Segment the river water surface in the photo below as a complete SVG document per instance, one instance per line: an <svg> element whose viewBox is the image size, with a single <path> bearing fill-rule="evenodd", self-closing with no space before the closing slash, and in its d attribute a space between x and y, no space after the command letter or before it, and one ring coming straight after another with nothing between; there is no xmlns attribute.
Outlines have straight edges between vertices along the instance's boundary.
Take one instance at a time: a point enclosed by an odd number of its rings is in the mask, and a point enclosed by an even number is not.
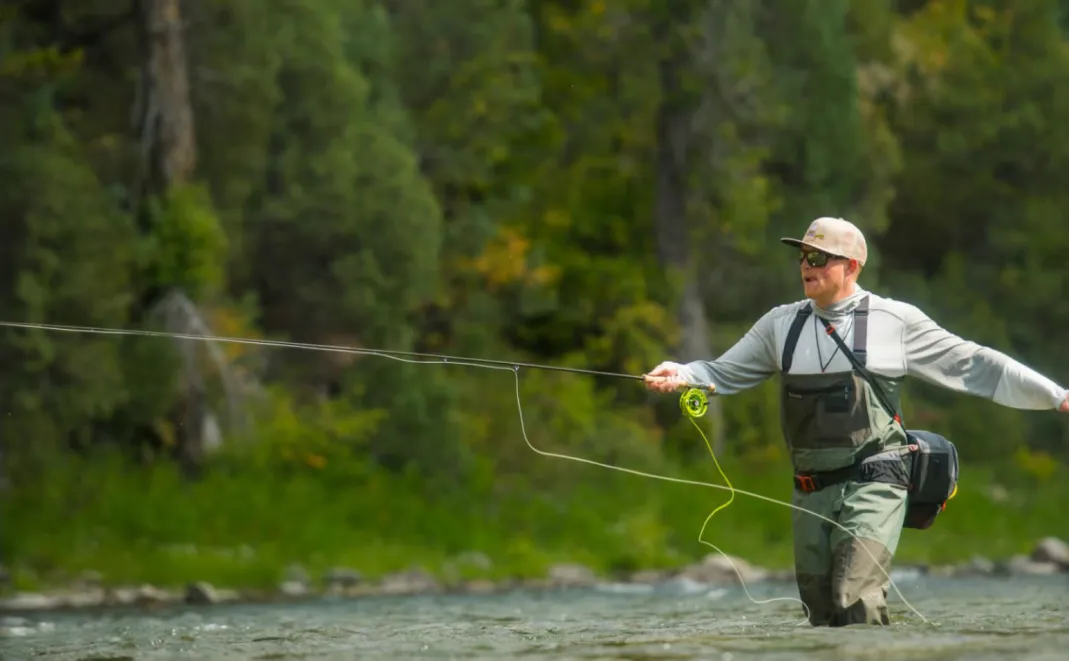
<svg viewBox="0 0 1069 661"><path fill-rule="evenodd" d="M377 597L283 605L184 607L159 612L111 611L7 617L0 621L0 659L10 660L201 659L319 660L324 659L551 659L555 660L670 659L831 661L840 659L987 660L1040 661L1069 659L1069 573L1050 577L961 579L895 578L904 596L930 623L910 613L892 590L893 626L816 629L800 624L803 613L797 603L784 600L757 606L740 590L678 584L656 587L620 586L541 592L516 592L492 595ZM754 599L796 596L790 583L773 583L749 588Z"/></svg>

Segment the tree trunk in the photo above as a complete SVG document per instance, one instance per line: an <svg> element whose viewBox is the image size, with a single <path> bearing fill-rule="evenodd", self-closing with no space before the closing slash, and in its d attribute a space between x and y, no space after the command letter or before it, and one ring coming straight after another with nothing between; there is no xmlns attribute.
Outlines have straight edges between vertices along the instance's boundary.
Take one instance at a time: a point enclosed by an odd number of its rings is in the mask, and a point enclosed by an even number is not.
<svg viewBox="0 0 1069 661"><path fill-rule="evenodd" d="M139 125L144 171L140 188L149 197L163 198L173 188L187 183L193 176L196 163L195 133L180 0L137 0L143 48L143 63L141 76ZM206 414L205 391L196 363L194 346L183 346L180 400L171 411L170 417L176 433L176 456L187 475L195 475L199 470L204 454L203 430ZM179 340L191 344L193 340Z"/></svg>
<svg viewBox="0 0 1069 661"><path fill-rule="evenodd" d="M184 29L179 0L140 0L139 6L144 40L145 56L143 72L142 143L150 175L150 189L157 194L164 193L169 187L187 182L193 174L196 156L194 124L184 43Z"/></svg>
<svg viewBox="0 0 1069 661"><path fill-rule="evenodd" d="M685 58L678 53L660 62L660 77L662 100L657 115L657 183L655 221L659 258L672 277L681 278L681 295L675 311L682 334L677 349L681 362L712 358L709 325L692 254L689 248L690 241L687 214L688 187L687 182L688 158L688 143L691 137L691 121L693 110L686 101L679 80L679 71L685 64ZM708 412L713 449L718 454L722 451L724 441L721 406L718 398L711 398Z"/></svg>

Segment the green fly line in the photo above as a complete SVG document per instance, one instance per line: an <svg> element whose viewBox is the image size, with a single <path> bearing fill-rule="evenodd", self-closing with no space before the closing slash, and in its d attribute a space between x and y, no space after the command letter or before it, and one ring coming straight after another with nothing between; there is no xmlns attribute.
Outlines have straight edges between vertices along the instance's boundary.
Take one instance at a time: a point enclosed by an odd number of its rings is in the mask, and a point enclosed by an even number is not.
<svg viewBox="0 0 1069 661"><path fill-rule="evenodd" d="M698 535L698 542L705 543L703 536L709 522L715 514L724 509L734 501L735 491L722 467L706 434L696 420L704 416L708 410L708 398L704 392L697 388L689 388L680 395L680 409L697 431L703 440L717 469L731 493L728 500L712 511L706 518Z"/></svg>
<svg viewBox="0 0 1069 661"><path fill-rule="evenodd" d="M801 599L794 597L777 597L759 600L751 595L741 572L729 554L702 537L713 516L733 502L736 493L769 503L783 506L820 519L856 539L857 535L835 520L792 503L733 487L724 472L706 435L696 421L708 412L708 396L701 388L690 386L681 395L679 402L681 410L699 432L725 485L658 474L605 463L590 459L542 450L531 443L526 430L521 397L519 374L521 367L608 376L642 380L642 375L618 374L571 368L420 353L295 342L160 331L6 321L0 320L0 327L45 331L118 336L137 336L308 350L380 357L412 364L454 365L513 371L516 402L522 437L530 450L544 457L568 460L634 475L674 483L730 491L731 497L707 516L698 535L698 542L715 550L731 565L744 592L751 602L758 605L779 601L791 601L801 604L807 616L798 626L808 625L809 608ZM908 602L890 575L865 544L861 549L869 555L905 606L926 624L933 624Z"/></svg>

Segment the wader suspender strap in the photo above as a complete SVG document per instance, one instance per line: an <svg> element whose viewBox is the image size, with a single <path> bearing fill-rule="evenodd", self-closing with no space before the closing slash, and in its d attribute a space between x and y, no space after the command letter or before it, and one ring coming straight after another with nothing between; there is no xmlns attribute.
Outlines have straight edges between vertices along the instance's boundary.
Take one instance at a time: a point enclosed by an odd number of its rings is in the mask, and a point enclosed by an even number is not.
<svg viewBox="0 0 1069 661"><path fill-rule="evenodd" d="M856 371L870 384L879 402L884 408L902 428L905 433L906 429L897 412L878 383L867 370L860 359L846 347L845 343L827 320L820 318L828 333L851 362ZM854 337L855 348L858 344L858 337L864 340L867 333L868 303L867 295L859 306L855 314L860 314L855 323Z"/></svg>
<svg viewBox="0 0 1069 661"><path fill-rule="evenodd" d="M869 302L870 298L867 294L859 303L854 312L854 354L861 365L867 365L867 330L869 314ZM823 319L826 329L829 324ZM835 338L839 336L836 333ZM849 358L849 352L846 352ZM838 340L837 344L841 344Z"/></svg>
<svg viewBox="0 0 1069 661"><path fill-rule="evenodd" d="M867 362L867 325L869 313L869 296L865 295L853 313L855 318L854 331L854 356L845 348L841 340L833 331L829 330L834 339L856 368L858 361L863 367ZM811 305L808 304L799 309L789 330L784 346L781 360L783 373L788 373L793 363L793 356L799 336L812 311ZM826 328L830 328L827 321L821 318ZM864 378L870 378L863 373Z"/></svg>
<svg viewBox="0 0 1069 661"><path fill-rule="evenodd" d="M793 355L798 339L803 327L811 313L811 307L807 304L798 310L797 314L788 332L783 350L781 362L783 374L789 373L793 360Z"/></svg>

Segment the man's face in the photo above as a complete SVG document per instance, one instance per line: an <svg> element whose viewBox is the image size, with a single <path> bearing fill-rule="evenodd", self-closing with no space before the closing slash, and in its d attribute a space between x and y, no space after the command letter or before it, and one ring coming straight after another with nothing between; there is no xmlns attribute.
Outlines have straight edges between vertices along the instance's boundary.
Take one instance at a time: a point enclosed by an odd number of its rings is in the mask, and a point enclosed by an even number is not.
<svg viewBox="0 0 1069 661"><path fill-rule="evenodd" d="M845 285L850 261L845 258L830 255L826 253L808 248L802 248L800 255L800 267L804 290L807 298L818 300L831 300Z"/></svg>

